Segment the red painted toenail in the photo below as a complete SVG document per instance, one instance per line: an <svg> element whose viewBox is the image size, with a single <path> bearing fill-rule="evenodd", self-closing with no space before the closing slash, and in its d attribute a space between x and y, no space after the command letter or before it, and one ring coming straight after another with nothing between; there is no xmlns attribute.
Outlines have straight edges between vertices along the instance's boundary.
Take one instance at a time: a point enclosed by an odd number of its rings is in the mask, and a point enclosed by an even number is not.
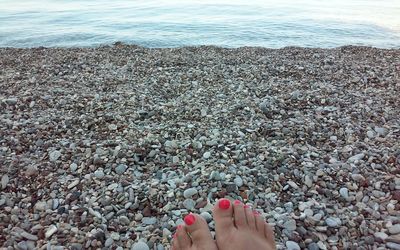
<svg viewBox="0 0 400 250"><path fill-rule="evenodd" d="M255 210L254 209L253 213L255 216L259 216L260 214L260 212L259 212Z"/></svg>
<svg viewBox="0 0 400 250"><path fill-rule="evenodd" d="M221 199L219 202L218 206L220 207L218 208L225 209L223 210L229 209L230 205L230 201L227 199Z"/></svg>
<svg viewBox="0 0 400 250"><path fill-rule="evenodd" d="M250 206L246 205L244 205L244 208L250 208Z"/></svg>
<svg viewBox="0 0 400 250"><path fill-rule="evenodd" d="M242 202L238 200L235 200L234 203L235 205L239 205L243 203Z"/></svg>
<svg viewBox="0 0 400 250"><path fill-rule="evenodd" d="M184 227L182 225L178 225L177 228L177 230L182 229Z"/></svg>
<svg viewBox="0 0 400 250"><path fill-rule="evenodd" d="M194 215L190 213L189 215L185 216L184 221L186 224L190 226L191 225L194 223L196 219Z"/></svg>

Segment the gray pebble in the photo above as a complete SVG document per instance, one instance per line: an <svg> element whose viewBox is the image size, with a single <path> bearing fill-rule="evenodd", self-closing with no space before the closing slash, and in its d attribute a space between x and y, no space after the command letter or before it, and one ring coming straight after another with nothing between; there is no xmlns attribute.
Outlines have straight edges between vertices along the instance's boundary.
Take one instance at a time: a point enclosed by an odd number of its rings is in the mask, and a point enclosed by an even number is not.
<svg viewBox="0 0 400 250"><path fill-rule="evenodd" d="M147 244L141 241L140 241L136 243L131 247L131 250L149 250L149 248Z"/></svg>
<svg viewBox="0 0 400 250"><path fill-rule="evenodd" d="M119 218L119 222L124 225L129 225L130 223L130 221L127 216L120 216Z"/></svg>
<svg viewBox="0 0 400 250"><path fill-rule="evenodd" d="M400 234L400 224L395 224L388 228L389 233L393 235Z"/></svg>
<svg viewBox="0 0 400 250"><path fill-rule="evenodd" d="M206 212L203 212L199 215L201 216L205 219L207 223L208 223L212 221L212 217L210 213Z"/></svg>
<svg viewBox="0 0 400 250"><path fill-rule="evenodd" d="M317 243L313 242L308 245L308 250L319 250L320 249Z"/></svg>
<svg viewBox="0 0 400 250"><path fill-rule="evenodd" d="M142 223L148 225L152 225L156 223L157 222L157 218L153 217L143 217L142 219Z"/></svg>
<svg viewBox="0 0 400 250"><path fill-rule="evenodd" d="M102 179L105 175L103 171L104 170L99 169L94 172L94 176L99 179Z"/></svg>
<svg viewBox="0 0 400 250"><path fill-rule="evenodd" d="M207 151L207 153L206 151L203 155L203 158L207 159L211 157L211 153Z"/></svg>
<svg viewBox="0 0 400 250"><path fill-rule="evenodd" d="M9 178L7 174L4 174L1 179L1 189L5 189L7 186L9 182Z"/></svg>
<svg viewBox="0 0 400 250"><path fill-rule="evenodd" d="M349 197L349 193L347 188L343 187L344 188L340 188L339 191L340 194L343 198L348 199Z"/></svg>
<svg viewBox="0 0 400 250"><path fill-rule="evenodd" d="M114 243L114 240L111 238L109 238L105 241L104 246L108 248L109 247Z"/></svg>
<svg viewBox="0 0 400 250"><path fill-rule="evenodd" d="M365 154L364 153L360 153L360 154L355 155L349 158L348 161L349 163L353 163L357 161L359 161L364 158Z"/></svg>
<svg viewBox="0 0 400 250"><path fill-rule="evenodd" d="M198 193L197 189L195 188L188 188L190 189L186 189L183 194L184 198L186 199L190 198L194 195Z"/></svg>
<svg viewBox="0 0 400 250"><path fill-rule="evenodd" d="M398 244L393 242L390 242L386 243L386 245L389 249L400 250L400 244Z"/></svg>
<svg viewBox="0 0 400 250"><path fill-rule="evenodd" d="M120 164L115 168L115 172L119 175L123 174L126 170L127 168L128 167L124 164Z"/></svg>
<svg viewBox="0 0 400 250"><path fill-rule="evenodd" d="M78 166L76 163L72 163L71 165L70 163L70 169L72 173L73 171L73 173L77 170Z"/></svg>
<svg viewBox="0 0 400 250"><path fill-rule="evenodd" d="M341 224L341 220L339 218L335 217L328 217L325 221L329 228L330 227L335 228L340 226Z"/></svg>
<svg viewBox="0 0 400 250"><path fill-rule="evenodd" d="M241 177L239 176L238 176L234 179L234 183L235 183L237 187L241 187L243 185L243 181Z"/></svg>
<svg viewBox="0 0 400 250"><path fill-rule="evenodd" d="M17 246L19 250L28 250L28 246L26 242L27 241L22 241L18 243Z"/></svg>
<svg viewBox="0 0 400 250"><path fill-rule="evenodd" d="M288 250L301 250L300 246L298 245L299 244L293 241L287 241L286 244L285 244Z"/></svg>
<svg viewBox="0 0 400 250"><path fill-rule="evenodd" d="M55 151L50 152L49 157L50 161L54 162L58 160L61 156L61 152L57 150L53 150Z"/></svg>
<svg viewBox="0 0 400 250"><path fill-rule="evenodd" d="M194 200L192 199L185 199L183 203L184 207L189 210L193 210L196 204Z"/></svg>
<svg viewBox="0 0 400 250"><path fill-rule="evenodd" d="M283 226L286 229L290 231L292 231L296 230L296 221L292 219L290 219L284 223Z"/></svg>

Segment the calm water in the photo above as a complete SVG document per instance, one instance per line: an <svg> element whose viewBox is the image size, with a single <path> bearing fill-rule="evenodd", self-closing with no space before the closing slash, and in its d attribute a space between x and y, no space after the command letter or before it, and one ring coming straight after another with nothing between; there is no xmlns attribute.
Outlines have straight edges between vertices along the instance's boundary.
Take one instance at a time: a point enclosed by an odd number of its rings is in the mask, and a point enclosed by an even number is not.
<svg viewBox="0 0 400 250"><path fill-rule="evenodd" d="M172 47L188 45L216 45L228 47L251 46L261 46L277 48L287 46L324 47L335 47L343 45L367 45L386 48L391 47L400 48L400 0L237 0L141 0L81 0L0 0L0 47L6 46L21 47L48 46L95 46L112 43L118 41L150 47Z"/></svg>

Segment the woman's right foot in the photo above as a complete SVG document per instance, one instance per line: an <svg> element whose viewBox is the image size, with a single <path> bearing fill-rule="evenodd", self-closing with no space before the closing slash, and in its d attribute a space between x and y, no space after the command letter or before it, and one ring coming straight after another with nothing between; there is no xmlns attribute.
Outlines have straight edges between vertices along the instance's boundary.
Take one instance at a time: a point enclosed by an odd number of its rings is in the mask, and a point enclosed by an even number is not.
<svg viewBox="0 0 400 250"><path fill-rule="evenodd" d="M219 250L258 250L263 249L268 250L272 250L276 249L274 237L274 234L271 228L259 214L248 206L237 200L232 203L227 199L220 199L214 207L213 213L216 229L216 239Z"/></svg>

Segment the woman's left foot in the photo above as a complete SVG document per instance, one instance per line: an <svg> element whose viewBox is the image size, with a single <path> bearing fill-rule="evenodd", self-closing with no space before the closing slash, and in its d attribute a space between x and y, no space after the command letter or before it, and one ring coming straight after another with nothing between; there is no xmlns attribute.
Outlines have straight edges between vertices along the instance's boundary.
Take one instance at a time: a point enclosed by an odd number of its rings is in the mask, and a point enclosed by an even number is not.
<svg viewBox="0 0 400 250"><path fill-rule="evenodd" d="M202 217L196 214L188 214L184 219L186 225L179 225L173 237L172 248L174 250L219 250L213 238L206 222Z"/></svg>

